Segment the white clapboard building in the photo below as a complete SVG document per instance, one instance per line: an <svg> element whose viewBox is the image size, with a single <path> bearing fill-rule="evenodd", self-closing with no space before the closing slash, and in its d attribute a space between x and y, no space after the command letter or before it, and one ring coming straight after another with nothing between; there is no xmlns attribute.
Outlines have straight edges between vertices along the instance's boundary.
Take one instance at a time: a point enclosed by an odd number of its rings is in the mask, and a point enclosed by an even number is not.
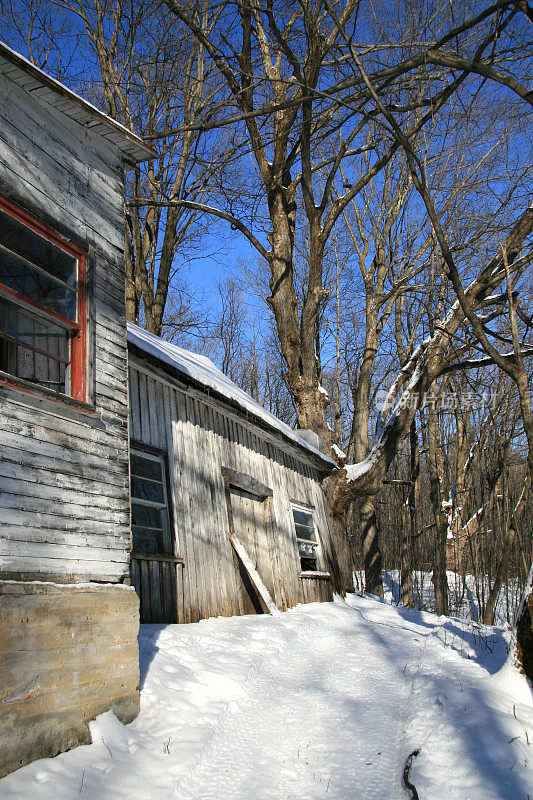
<svg viewBox="0 0 533 800"><path fill-rule="evenodd" d="M123 171L151 155L141 140L0 43L0 776L39 756L51 755L89 738L86 722L111 707L123 721L130 721L138 712L138 600L129 583L130 539L127 368L124 274Z"/></svg>
<svg viewBox="0 0 533 800"><path fill-rule="evenodd" d="M140 596L142 622L188 622L211 616L254 613L269 610L271 601L282 610L300 603L332 599L333 592L341 590L338 567L321 480L335 468L335 463L302 437L307 433L292 430L242 391L208 359L166 342L134 325L128 324L132 509L132 581Z"/></svg>

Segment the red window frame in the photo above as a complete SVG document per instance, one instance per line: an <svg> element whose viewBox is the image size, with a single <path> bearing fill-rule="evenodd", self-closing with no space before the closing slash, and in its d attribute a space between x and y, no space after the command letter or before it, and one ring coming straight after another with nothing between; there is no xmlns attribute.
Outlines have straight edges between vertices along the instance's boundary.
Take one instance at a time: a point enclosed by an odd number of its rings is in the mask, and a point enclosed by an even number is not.
<svg viewBox="0 0 533 800"><path fill-rule="evenodd" d="M5 285L0 280L0 294L30 311L34 310L37 315L58 322L60 326L69 330L71 334L70 367L70 384L71 390L68 396L80 402L87 402L87 323L86 256L83 251L61 236L54 230L8 200L0 196L0 209L42 237L46 239L76 259L77 263L77 295L76 322L64 317ZM14 376L11 382L16 385L18 379Z"/></svg>

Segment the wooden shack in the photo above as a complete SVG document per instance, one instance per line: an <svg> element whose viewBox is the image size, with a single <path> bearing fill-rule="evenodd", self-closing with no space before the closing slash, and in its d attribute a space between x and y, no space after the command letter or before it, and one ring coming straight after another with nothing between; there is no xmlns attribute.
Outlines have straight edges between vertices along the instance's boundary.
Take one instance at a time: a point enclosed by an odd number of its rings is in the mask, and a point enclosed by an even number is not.
<svg viewBox="0 0 533 800"><path fill-rule="evenodd" d="M132 719L138 711L138 600L129 583L130 525L126 322L124 280L123 170L147 158L151 151L134 135L0 43L0 702L0 776L37 757L52 755L89 738L86 721L111 707L124 722Z"/></svg>
<svg viewBox="0 0 533 800"><path fill-rule="evenodd" d="M140 597L142 622L192 622L209 616L260 613L267 607L248 567L255 571L277 607L282 610L300 603L331 600L334 591L341 591L339 573L321 481L336 464L292 429L273 416L222 374L208 358L188 352L128 323L132 526L132 580Z"/></svg>

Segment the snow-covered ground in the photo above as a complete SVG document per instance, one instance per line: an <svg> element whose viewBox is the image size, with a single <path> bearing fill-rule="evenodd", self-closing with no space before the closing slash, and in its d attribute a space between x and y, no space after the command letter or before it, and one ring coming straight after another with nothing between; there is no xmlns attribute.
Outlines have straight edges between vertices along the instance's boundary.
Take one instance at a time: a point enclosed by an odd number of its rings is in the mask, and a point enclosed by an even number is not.
<svg viewBox="0 0 533 800"><path fill-rule="evenodd" d="M401 782L406 758L416 749L409 776L422 800L519 800L533 797L533 703L526 681L511 667L498 672L505 660L508 634L497 628L486 629L456 620L404 609L354 594L345 601L301 606L278 617L260 616L207 620L193 625L143 626L140 636L142 677L141 714L131 725L123 727L110 711L91 723L93 743L56 757L35 762L0 781L1 800L127 800L392 800L410 797Z"/></svg>
<svg viewBox="0 0 533 800"><path fill-rule="evenodd" d="M480 609L488 599L490 587L487 575L475 577L471 575L462 576L450 570L447 574L450 611L453 616L476 622L481 619ZM523 589L515 578L512 578L502 587L495 610L495 623L502 627L510 627L514 622L522 594ZM416 607L425 611L434 611L434 591L431 572L415 571L412 576ZM400 604L400 589L399 572L395 570L382 570L385 601L396 604ZM364 572L355 572L354 577L354 585L359 594L364 591Z"/></svg>

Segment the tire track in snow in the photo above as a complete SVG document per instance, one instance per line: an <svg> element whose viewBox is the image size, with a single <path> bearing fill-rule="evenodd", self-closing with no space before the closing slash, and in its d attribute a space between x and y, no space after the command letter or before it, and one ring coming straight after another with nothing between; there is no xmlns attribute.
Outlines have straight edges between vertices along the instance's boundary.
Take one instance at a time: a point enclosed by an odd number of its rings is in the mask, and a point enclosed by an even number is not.
<svg viewBox="0 0 533 800"><path fill-rule="evenodd" d="M411 769L410 779L417 787L423 800L441 800L445 797L454 800L483 796L484 800L529 800L528 787L511 773L519 754L519 742L516 757L509 745L521 737L516 735L517 720L503 705L496 707L490 702L491 681L496 680L480 668L479 657L467 644L469 637L466 628L460 638L461 650L455 650L453 638L448 642L441 637L445 628L434 626L427 639L418 666L412 667L413 677L410 704L410 716L405 729L403 748L406 756L416 748L420 752ZM461 623L451 618L446 624L451 627Z"/></svg>
<svg viewBox="0 0 533 800"><path fill-rule="evenodd" d="M287 627L280 618L273 624L287 628L289 648L284 652L269 653L268 648L247 675L243 684L246 694L243 699L228 705L195 765L167 798L174 800L238 800L313 800L325 797L335 800L382 800L398 796L401 775L398 743L407 686L391 674L397 668L388 661L383 642L375 637L374 622L361 617L358 625L351 608L339 618L339 606L332 611L330 624L314 619L309 605L302 617L305 623L295 633L290 617L299 611L290 612ZM336 651L340 659L331 658Z"/></svg>

